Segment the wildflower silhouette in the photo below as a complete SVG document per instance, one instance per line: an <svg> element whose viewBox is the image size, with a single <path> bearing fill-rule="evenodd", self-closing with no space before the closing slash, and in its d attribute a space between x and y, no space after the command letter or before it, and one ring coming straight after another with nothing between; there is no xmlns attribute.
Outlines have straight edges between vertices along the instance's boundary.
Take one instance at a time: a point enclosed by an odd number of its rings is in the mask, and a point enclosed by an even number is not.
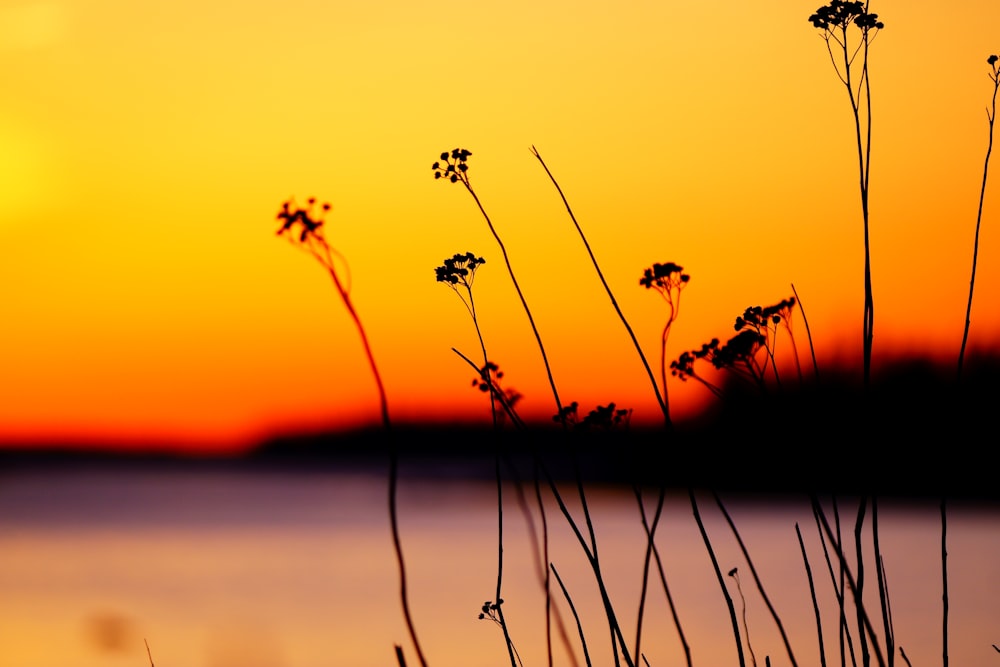
<svg viewBox="0 0 1000 667"><path fill-rule="evenodd" d="M522 291L517 281L510 262L507 250L470 182L468 174L468 162L471 152L465 149L456 148L449 152L441 152L439 161L435 161L432 166L435 179L443 179L452 183L461 183L473 198L486 221L489 229L501 250L507 270L527 316L541 354L550 386L557 408L557 412L562 413L562 406L551 370L547 355L535 322Z"/></svg>
<svg viewBox="0 0 1000 667"><path fill-rule="evenodd" d="M784 322L787 330L791 335L789 319L795 303L794 296L771 306L766 307L756 306L747 308L742 316L736 318L735 327L736 331L751 330L762 338L762 345L770 362L776 382L780 385L780 380L775 359L775 347L778 325Z"/></svg>
<svg viewBox="0 0 1000 667"><path fill-rule="evenodd" d="M316 198L308 198L306 208L296 207L292 200L285 201L276 217L283 223L277 231L277 235L286 235L318 261L331 277L342 301L358 330L379 393L382 421L386 429L390 428L390 423L386 393L364 328L350 297L350 286L349 277L342 278L338 270L335 258L346 268L346 260L329 245L323 233L324 216L331 208L330 203L324 203L319 206L319 213L316 212L317 205Z"/></svg>
<svg viewBox="0 0 1000 667"><path fill-rule="evenodd" d="M560 422L564 421L570 425L573 430L582 431L608 431L622 429L627 430L632 413L632 409L618 409L613 401L606 406L598 406L581 419L578 413L579 404L576 400L567 406L564 406L562 414L552 416L553 421Z"/></svg>
<svg viewBox="0 0 1000 667"><path fill-rule="evenodd" d="M864 238L864 295L863 336L863 380L866 390L870 384L874 313L873 304L869 223L869 186L871 134L871 106L868 61L870 44L884 26L877 14L868 12L868 2L832 0L829 4L819 8L808 20L820 30L837 75L846 88L853 116L859 167L860 193ZM854 79L855 59L860 54L861 58L856 89ZM852 45L849 35L856 31L860 34L857 45ZM864 131L862 125L861 100L864 93Z"/></svg>
<svg viewBox="0 0 1000 667"><path fill-rule="evenodd" d="M500 608L503 603L503 599L498 598L496 603L490 600L485 601L478 616L478 620L489 620L504 629L505 626L500 616ZM523 663L517 651L511 646L513 652L516 657L517 665L523 667Z"/></svg>
<svg viewBox="0 0 1000 667"><path fill-rule="evenodd" d="M695 370L695 363L700 360L710 362L715 369L730 371L736 376L757 386L762 393L766 392L766 370L769 362L776 380L780 386L774 351L777 328L789 315L796 302L792 297L768 307L755 306L746 308L743 314L735 319L734 329L738 332L723 345L718 338L714 338L699 349L685 352L670 364L672 374L682 380L693 378L699 381L718 397L723 395L721 389L698 375ZM763 349L767 359L762 363L758 358Z"/></svg>
<svg viewBox="0 0 1000 667"><path fill-rule="evenodd" d="M961 379L965 353L971 320L971 312L978 255L978 250L983 204L987 180L989 162L993 143L994 125L996 114L996 103L997 93L1000 88L1000 56L993 54L986 60L991 69L990 78L993 83L993 92L990 109L987 110L987 115L989 130L977 216L972 261L972 269L964 329L958 362L957 376Z"/></svg>
<svg viewBox="0 0 1000 667"><path fill-rule="evenodd" d="M475 256L471 251L464 254L457 253L450 258L443 259L443 264L435 269L436 280L447 285L459 296L472 318L480 344L484 366L480 369L482 381L487 384L484 390L490 392L491 413L494 427L498 426L498 417L496 409L497 398L490 384L490 374L485 370L489 362L487 351L478 320L472 289L477 269L485 263L485 258Z"/></svg>
<svg viewBox="0 0 1000 667"><path fill-rule="evenodd" d="M514 412L513 404L519 398L502 391L497 383L502 376L497 366L489 361L475 311L472 288L476 271L486 260L467 251L465 255L455 254L436 269L436 279L452 287L464 302L474 321L481 345L484 363L479 370L479 378L474 378L472 385L490 394L494 429L499 425L496 405L498 401L517 427L522 425ZM498 516L498 555L496 597L500 601L503 577L503 493L499 450L494 455ZM456 149L453 159L460 162L448 164L453 182L457 182L459 173L465 174L466 168L465 161L469 155L468 151ZM503 614L497 607L498 621L503 631L512 667L517 667L515 660L516 655ZM467 303L458 288L459 284L464 287L469 298ZM464 358L475 368L469 359L453 348L455 352ZM440 178L439 172L435 170L435 178ZM434 163L434 169L438 170L438 163ZM448 154L442 154L443 160Z"/></svg>
<svg viewBox="0 0 1000 667"><path fill-rule="evenodd" d="M478 369L479 376L472 379L472 386L483 392L491 392L493 399L503 407L504 413L498 413L498 419L505 414L509 417L514 425L519 428L524 428L524 423L516 413L515 406L523 397L519 392L512 388L504 389L501 384L504 374L496 363L487 361L482 368Z"/></svg>
<svg viewBox="0 0 1000 667"><path fill-rule="evenodd" d="M665 381L662 396L658 387L652 371L635 334L620 308L600 268L596 258L561 188L536 148L532 146L530 150L540 163L552 182L560 196L569 215L582 240L602 284L615 310L626 329L638 354L651 383L655 395L664 417L667 428L672 426L667 398Z"/></svg>
<svg viewBox="0 0 1000 667"><path fill-rule="evenodd" d="M661 335L660 365L663 403L668 406L668 396L666 368L666 346L671 326L679 314L681 290L689 283L690 276L683 273L682 267L672 262L664 264L655 263L644 271L640 284L648 289L652 289L659 292L668 305L669 309L669 314Z"/></svg>
<svg viewBox="0 0 1000 667"><path fill-rule="evenodd" d="M312 197L307 200L307 208L296 207L292 200L285 201L276 217L282 223L276 235L286 235L293 242L310 254L329 274L359 333L379 393L383 426L387 432L390 450L389 501L390 523L400 579L400 593L405 622L422 667L427 666L415 629L409 607L405 566L398 524L397 496L398 480L398 455L391 429L386 393L365 330L350 298L350 282L340 276L335 258L339 259L346 269L346 260L330 246L324 235L324 216L331 208L330 203L323 203L316 212L316 198ZM397 654L402 651L397 646Z"/></svg>

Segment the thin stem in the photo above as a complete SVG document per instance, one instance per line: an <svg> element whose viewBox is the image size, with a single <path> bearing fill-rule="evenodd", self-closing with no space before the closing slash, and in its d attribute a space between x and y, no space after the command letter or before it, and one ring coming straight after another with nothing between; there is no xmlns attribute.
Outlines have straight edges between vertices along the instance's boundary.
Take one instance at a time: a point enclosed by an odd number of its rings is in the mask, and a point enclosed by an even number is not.
<svg viewBox="0 0 1000 667"><path fill-rule="evenodd" d="M663 393L661 394L651 368L633 331L617 302L599 266L595 256L560 186L535 147L531 146L531 152L538 160L558 192L572 221L582 240L602 284L615 310L627 331L638 354L651 383L657 402L661 408L667 428L672 425L669 410L665 373L663 375ZM666 330L663 336L664 346L666 339Z"/></svg>
<svg viewBox="0 0 1000 667"><path fill-rule="evenodd" d="M861 536L866 508L866 498L862 497L859 506L855 524L855 539L857 571L855 579L856 583L854 588L856 601L863 600L863 595L865 580L865 570ZM864 630L863 606L859 603L856 604L857 620L863 667L867 667L870 663L870 655L868 643Z"/></svg>
<svg viewBox="0 0 1000 667"><path fill-rule="evenodd" d="M703 522L700 515L693 490L689 490L689 496L694 516L710 558L729 611L731 621L738 654L740 667L746 667L738 621L732 599L727 590L721 569L719 565Z"/></svg>
<svg viewBox="0 0 1000 667"><path fill-rule="evenodd" d="M476 313L475 304L471 288L467 286L469 297L469 309L481 348L483 359L484 368L489 365L489 360L484 340ZM494 429L498 428L498 416L497 414L495 393L492 387L492 379L487 371L487 377L483 378L491 389L490 394L491 415Z"/></svg>
<svg viewBox="0 0 1000 667"><path fill-rule="evenodd" d="M859 186L863 220L864 244L864 301L863 324L863 367L864 389L868 390L870 384L874 313L872 289L869 217L869 176L870 172L871 116L870 82L868 68L868 54L871 37L870 28L860 25L861 41L853 53L849 51L848 29L855 22L846 20L836 25L842 38L838 38L834 29L827 28L826 43L836 71L848 94L854 123L858 165ZM852 77L852 68L855 57L860 52L862 56L861 71L856 94ZM831 38L839 45L843 61L843 74L837 64L830 42ZM860 98L863 87L865 98L865 128L863 137L861 122ZM869 14L867 1L862 10L863 15Z"/></svg>
<svg viewBox="0 0 1000 667"><path fill-rule="evenodd" d="M504 637L512 667L518 667L514 648L504 616L502 602L503 560L503 502L502 479L500 468L500 455L498 442L495 457L495 469L497 496L498 530L497 556L498 560L497 570L496 597L497 614Z"/></svg>
<svg viewBox="0 0 1000 667"><path fill-rule="evenodd" d="M649 547L656 562L660 579L671 613L673 621L686 656L687 667L692 667L691 651L682 628L673 598L668 585L659 551L653 538L655 528L649 525L641 497L641 492L637 486L635 490L639 502L641 519L646 533ZM661 484L655 517L659 518L665 499L665 487ZM639 655L639 630L637 630L636 654ZM641 627L642 611L640 606L639 616L640 620L639 626ZM645 572L643 588L645 592Z"/></svg>
<svg viewBox="0 0 1000 667"><path fill-rule="evenodd" d="M463 184L472 197L484 217L491 232L499 246L503 255L507 270L527 316L541 354L550 386L557 408L557 415L563 415L563 407L559 397L546 352L533 317L513 271L506 248L496 230L490 218L475 192L467 180L462 180ZM561 422L566 429L566 420L562 418Z"/></svg>
<svg viewBox="0 0 1000 667"><path fill-rule="evenodd" d="M994 127L994 122L996 115L996 103L997 93L1000 88L1000 71L995 59L991 64L993 68L992 79L994 83L994 89L992 98L991 109L987 114L989 126L989 137L984 164L983 175L979 200L975 233L969 294L963 335L958 362L957 378L961 379L966 348L971 321L971 311L978 256L978 251L983 205L985 194L990 157L993 143Z"/></svg>
<svg viewBox="0 0 1000 667"><path fill-rule="evenodd" d="M864 380L866 389L870 385L871 363L873 340L874 311L873 302L871 267L869 214L869 202L870 192L869 187L872 121L870 90L870 81L868 67L869 35L867 28L863 32L864 51L862 69L862 76L864 80L866 105L866 126L865 153L863 163L863 177L861 194L864 223L865 255L865 323L864 355L865 371ZM864 10L867 14L867 2Z"/></svg>
<svg viewBox="0 0 1000 667"><path fill-rule="evenodd" d="M323 251L323 255L310 246L310 250L316 259L324 266L331 278L345 307L353 321L360 337L370 368L376 384L380 400L381 418L386 431L390 429L390 421L386 393L367 335L350 297L349 292L340 278L332 258L332 251L323 237L313 237Z"/></svg>
<svg viewBox="0 0 1000 667"><path fill-rule="evenodd" d="M647 544L644 557L641 588L636 627L636 639L633 654L641 657L641 637L646 598L648 590L649 573L653 551L655 547L654 535L660 519L665 498L665 489L661 484L652 524L648 523L641 488L637 485L633 485L633 490L639 507L641 519L647 536Z"/></svg>
<svg viewBox="0 0 1000 667"><path fill-rule="evenodd" d="M794 283L792 283L791 288L795 297L797 304L802 315L809 343L814 370L815 378L819 380L819 373L815 350L812 337L811 332L802 302L795 288Z"/></svg>
<svg viewBox="0 0 1000 667"><path fill-rule="evenodd" d="M757 667L757 662L750 638L746 612L746 602L739 579L737 568L733 568L728 574L736 581L737 590L741 601L741 614L748 650L750 654L752 667Z"/></svg>
<svg viewBox="0 0 1000 667"><path fill-rule="evenodd" d="M406 570L399 529L397 496L399 472L399 459L396 440L392 432L385 389L365 330L350 298L349 292L340 278L333 260L331 248L323 237L315 234L309 237L317 243L322 253L313 246L309 246L310 252L327 270L359 334L372 373L376 383L380 400L382 422L389 442L389 481L388 500L392 538L398 567L400 586L400 598L405 621L412 641L422 667L428 667L416 633L409 604Z"/></svg>
<svg viewBox="0 0 1000 667"><path fill-rule="evenodd" d="M894 641L894 632L892 624L887 580L885 575L882 555L880 550L877 496L872 496L872 530L873 550L875 559L877 582L883 622L884 633L886 645L886 654L889 667L893 667L895 654Z"/></svg>
<svg viewBox="0 0 1000 667"><path fill-rule="evenodd" d="M554 564L550 564L551 571L554 574L568 604L576 622L587 667L592 667L588 649L581 621L569 593L557 571Z"/></svg>
<svg viewBox="0 0 1000 667"><path fill-rule="evenodd" d="M394 435L387 432L390 442L389 506L392 537L398 567L400 587L400 596L405 622L420 663L421 667L427 667L427 663L417 636L409 605L407 580L404 555L403 554L399 530L397 493L398 485L398 453Z"/></svg>
<svg viewBox="0 0 1000 667"><path fill-rule="evenodd" d="M941 547L942 569L942 583L943 587L942 600L942 667L948 667L949 662L948 641L948 624L949 608L948 585L947 552L947 525L946 502L943 498L940 505L941 523Z"/></svg>
<svg viewBox="0 0 1000 667"><path fill-rule="evenodd" d="M826 660L821 615L820 610L816 594L816 590L810 565L804 542L798 522L795 522L795 529L801 552L809 586L810 592L810 596L813 606L814 614L816 622L818 642L818 648L821 667L826 667Z"/></svg>
<svg viewBox="0 0 1000 667"><path fill-rule="evenodd" d="M595 578L605 611L612 636L613 643L617 643L621 648L621 653L628 667L634 667L634 663L627 648L625 640L604 581L598 555L596 551L596 542L589 514L585 511L592 544L588 544L563 499L555 482L544 466L542 469L546 476L548 484L555 498L560 509L581 546L594 574ZM586 503L582 493L582 486L578 472L577 477L582 500L586 509ZM618 664L618 650L614 654L615 663Z"/></svg>
<svg viewBox="0 0 1000 667"><path fill-rule="evenodd" d="M513 407L501 389L494 384L489 376L489 371L486 370L484 381L487 382L489 389L494 398L501 406L518 429L524 429L525 425L523 421L516 413ZM456 348L451 349L455 353L465 361L483 378L483 370L477 368L474 362Z"/></svg>
<svg viewBox="0 0 1000 667"><path fill-rule="evenodd" d="M840 562L842 576L846 578L846 583L852 592L857 610L859 633L863 636L858 640L863 642L863 654L868 652L867 645L864 641L865 636L870 637L879 665L885 667L885 662L873 628L864 606L862 596L863 584L855 583L855 579L847 565L846 560L839 539L835 538L824 513L820 507L817 500L813 498L814 513L820 522L823 529ZM867 665L870 661L870 655L866 659L863 655L863 663ZM859 511L859 520L863 515L863 504ZM859 561L859 571L861 566ZM863 578L859 574L859 579Z"/></svg>
<svg viewBox="0 0 1000 667"><path fill-rule="evenodd" d="M793 653L787 634L779 616L765 591L762 583L747 549L735 524L718 495L713 491L713 496L716 502L732 531L738 543L760 593L780 633L791 663L794 667L798 665Z"/></svg>

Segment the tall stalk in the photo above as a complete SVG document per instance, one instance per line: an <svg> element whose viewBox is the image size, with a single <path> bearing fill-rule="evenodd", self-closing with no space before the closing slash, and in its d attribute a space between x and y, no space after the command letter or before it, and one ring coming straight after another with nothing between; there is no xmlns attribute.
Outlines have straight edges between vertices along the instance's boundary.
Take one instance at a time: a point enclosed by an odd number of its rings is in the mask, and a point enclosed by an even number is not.
<svg viewBox="0 0 1000 667"><path fill-rule="evenodd" d="M428 667L417 637L409 606L406 571L399 530L397 500L398 478L398 454L395 437L391 430L386 392L367 335L349 294L349 282L342 278L337 268L336 256L347 266L342 257L328 244L323 232L323 215L331 209L330 203L324 203L320 206L321 214L314 213L316 198L309 198L307 208L296 207L293 211L291 200L284 202L277 216L283 225L277 231L278 236L289 232L288 238L311 255L328 273L359 334L379 394L382 422L388 439L390 464L389 477L389 496L388 500L392 538L398 567L400 586L400 596L405 622L421 666ZM397 646L397 657L402 654Z"/></svg>
<svg viewBox="0 0 1000 667"><path fill-rule="evenodd" d="M989 131L978 209L973 250L971 279L962 342L958 362L957 374L960 381L962 372L971 319L971 312L976 271L977 265L980 230L990 157L992 151L997 92L1000 87L1000 56L992 55L986 60L992 69L990 77L994 84L991 107L987 112Z"/></svg>
<svg viewBox="0 0 1000 667"><path fill-rule="evenodd" d="M601 282L617 314L627 331L638 354L651 383L658 404L663 414L665 423L668 428L672 426L669 410L665 377L664 371L662 396L655 378L636 336L616 300L600 268L596 258L585 235L576 218L563 191L536 148L532 145L531 152L537 158L559 194L568 213L586 249ZM665 329L663 337L665 346L666 333Z"/></svg>
<svg viewBox="0 0 1000 667"><path fill-rule="evenodd" d="M868 2L832 0L829 4L818 9L809 19L813 26L820 29L838 77L844 85L849 97L854 123L859 175L859 186L863 220L864 254L863 372L864 388L868 388L870 384L874 313L872 287L869 215L869 191L871 124L870 82L868 65L869 45L884 25L877 15L868 11ZM859 44L850 46L849 31L853 25L861 32ZM860 54L861 58L857 89L853 77L856 58ZM862 120L862 88L863 89L864 111Z"/></svg>
<svg viewBox="0 0 1000 667"><path fill-rule="evenodd" d="M472 155L468 150L455 148L450 152L441 153L440 160L432 165L435 179L444 179L452 183L461 182L472 197L484 218L503 255L506 267L530 324L542 357L550 386L557 408L557 414L565 429L566 425L565 414L558 393L545 349L533 317L513 271L506 248L469 180L467 158Z"/></svg>

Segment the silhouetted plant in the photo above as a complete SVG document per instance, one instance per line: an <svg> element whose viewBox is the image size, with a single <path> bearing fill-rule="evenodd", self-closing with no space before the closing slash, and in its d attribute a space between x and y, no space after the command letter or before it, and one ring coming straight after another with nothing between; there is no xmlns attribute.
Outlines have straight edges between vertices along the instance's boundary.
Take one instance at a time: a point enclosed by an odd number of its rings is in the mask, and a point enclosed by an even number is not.
<svg viewBox="0 0 1000 667"><path fill-rule="evenodd" d="M504 414L510 414L512 419L517 420L512 406L519 396L506 393L500 388L498 383L502 375L497 365L489 361L488 356L476 313L472 287L477 269L485 263L485 259L468 252L464 254L458 253L443 261L443 265L436 268L436 280L448 285L457 293L472 317L480 344L483 357L483 365L479 370L479 377L473 379L473 386L490 395L491 412L494 428L499 424L496 406L499 401L504 410ZM503 575L503 501L502 480L498 451L495 456L495 471L497 494L498 520L498 563L496 593L497 602L490 611L490 616L501 626L509 651L512 667L517 667L514 663L516 654L500 607ZM489 601L483 606L484 612L490 609ZM465 295L459 288L464 288Z"/></svg>
<svg viewBox="0 0 1000 667"><path fill-rule="evenodd" d="M722 389L698 374L695 368L695 362L700 359L710 359L711 355L717 350L720 343L719 338L713 338L710 342L703 344L700 349L682 352L679 357L670 363L671 374L683 382L690 378L699 382L720 399L723 395Z"/></svg>
<svg viewBox="0 0 1000 667"><path fill-rule="evenodd" d="M991 69L990 78L993 83L993 91L990 109L987 110L988 128L988 142L984 164L982 181L977 216L973 250L972 265L969 294L963 335L958 362L957 374L960 380L962 373L965 353L971 320L971 312L977 264L980 230L990 157L992 148L993 140L997 93L1000 88L1000 56L992 55L986 60Z"/></svg>
<svg viewBox="0 0 1000 667"><path fill-rule="evenodd" d="M689 283L690 276L682 272L682 267L672 262L664 263L654 263L651 267L646 269L640 281L640 285L658 292L668 304L669 314L661 335L660 356L660 365L663 401L668 405L668 399L666 353L666 346L671 326L679 314L681 290Z"/></svg>
<svg viewBox="0 0 1000 667"><path fill-rule="evenodd" d="M504 601L499 597L495 603L489 599L483 603L480 614L477 616L481 620L488 620L500 626L504 631L506 637L506 625L501 616L500 609ZM523 663L518 652L511 641L510 646L516 659L518 665L523 667Z"/></svg>
<svg viewBox="0 0 1000 667"><path fill-rule="evenodd" d="M449 286L459 296L471 317L480 343L483 360L483 365L481 379L487 384L483 390L490 392L490 401L491 413L494 427L498 426L497 400L489 384L491 375L485 371L489 360L484 340L478 320L472 288L477 269L485 263L485 259L477 256L470 252L463 254L457 253L451 257L444 260L442 265L435 268L436 280Z"/></svg>
<svg viewBox="0 0 1000 667"><path fill-rule="evenodd" d="M662 395L659 390L655 379L636 336L620 308L599 266L595 256L561 188L535 147L531 146L531 152L538 160L554 185L562 200L572 221L578 232L591 259L599 278L607 293L615 310L626 329L638 354L651 383L666 424L668 428L672 426L667 398L665 380Z"/></svg>
<svg viewBox="0 0 1000 667"><path fill-rule="evenodd" d="M472 379L472 386L483 392L491 392L495 400L504 409L504 413L511 419L515 426L524 427L523 422L516 412L515 405L523 398L522 394L512 388L503 388L501 384L504 374L496 363L488 361L479 369L480 377ZM498 413L496 418L501 419L503 414Z"/></svg>
<svg viewBox="0 0 1000 667"><path fill-rule="evenodd" d="M739 545L741 551L748 565L759 592L767 607L782 637L792 667L799 667L793 652L784 625L764 588L763 583L759 575L748 550L736 525L718 494L713 491L712 493L721 512L725 518ZM743 605L744 625L746 633L748 650L750 651L752 662L756 665L756 659L750 642L749 631L746 621L746 610L745 601L737 568L733 567L729 574L736 582Z"/></svg>
<svg viewBox="0 0 1000 667"><path fill-rule="evenodd" d="M456 183L461 182L477 204L502 252L507 269L530 323L544 363L548 379L556 405L557 415L563 415L563 406L559 397L546 352L533 317L514 274L506 248L471 184L468 175L468 158L472 155L468 150L456 148L450 152L440 153L440 160L432 163L435 179ZM603 580L597 550L596 538L581 478L577 470L577 486L590 538L589 545L562 499L558 487L536 455L536 462L546 475L548 485L559 505L561 511L579 539L593 570L604 605L610 629L614 636L629 667L634 667L634 663L629 655ZM568 429L568 424L562 420L563 429ZM616 650L615 658L617 663L618 655ZM501 619L503 612L498 612Z"/></svg>
<svg viewBox="0 0 1000 667"><path fill-rule="evenodd" d="M819 8L808 20L820 30L838 77L847 90L853 117L859 166L860 192L864 237L864 295L863 338L863 379L865 388L869 388L873 337L873 305L869 224L869 185L871 130L871 107L868 57L870 44L884 26L877 14L868 12L868 2L832 0L829 4ZM854 82L855 60L860 53L861 59L857 87ZM849 35L855 28L860 36L857 45L852 45ZM862 90L864 102L864 132L862 128Z"/></svg>
<svg viewBox="0 0 1000 667"><path fill-rule="evenodd" d="M579 406L578 402L574 401L569 405L564 407L561 413L553 416L553 421L567 423L574 431L608 431L621 429L627 430L632 414L632 409L618 409L613 401L606 406L598 406L592 410L584 417L580 419L578 411Z"/></svg>
<svg viewBox="0 0 1000 667"><path fill-rule="evenodd" d="M699 381L717 396L723 396L722 390L698 375L695 370L695 362L702 360L709 362L718 370L727 370L757 386L762 392L766 391L766 370L769 363L776 381L780 384L774 350L778 325L789 318L796 301L792 297L767 307L755 306L746 308L743 314L736 318L734 327L738 333L722 345L717 337L697 349L682 353L670 366L672 374L682 380L693 378ZM767 359L762 362L758 358L763 350ZM787 328L791 336L791 327Z"/></svg>
<svg viewBox="0 0 1000 667"><path fill-rule="evenodd" d="M746 600L742 589L737 566L733 568L726 574L735 581L737 589L741 602L741 616L748 649L753 667L757 666L756 656L750 640L749 629L746 612Z"/></svg>
<svg viewBox="0 0 1000 667"><path fill-rule="evenodd" d="M794 297L782 301L777 304L767 307L756 306L747 308L742 316L736 318L735 327L737 331L752 330L761 336L763 346L771 365L776 382L781 385L775 358L777 327L783 323L790 336L791 332L790 319L795 302Z"/></svg>
<svg viewBox="0 0 1000 667"><path fill-rule="evenodd" d="M319 206L320 212L316 213L316 199L312 197L307 200L307 208L296 207L291 199L284 202L276 218L283 223L277 231L278 236L288 234L289 239L310 254L329 274L359 333L379 393L383 426L387 432L390 449L389 506L391 528L400 579L400 596L406 624L422 667L427 664L417 637L409 607L405 564L399 533L397 499L398 477L398 456L395 440L392 436L386 393L364 328L351 300L349 292L349 281L345 281L338 272L335 257L340 259L346 269L346 260L330 246L324 235L324 215L332 208L328 202Z"/></svg>
<svg viewBox="0 0 1000 667"><path fill-rule="evenodd" d="M335 256L346 268L346 260L329 245L323 233L324 216L331 208L330 203L323 203L320 207L320 214L316 213L316 198L308 198L306 208L295 207L292 200L285 201L276 217L283 222L276 234L281 235L288 233L288 238L305 250L328 272L359 333L379 393L383 425L388 429L390 424L386 394L365 330L351 300L349 292L349 282L340 277Z"/></svg>
<svg viewBox="0 0 1000 667"><path fill-rule="evenodd" d="M432 165L435 179L443 179L452 183L461 183L473 198L485 219L490 230L502 252L508 272L516 290L533 332L543 360L551 390L557 407L557 412L561 412L563 407L559 397L546 352L533 317L513 271L506 248L471 184L468 174L468 162L471 152L465 149L456 148L449 152L441 152L439 161L435 161Z"/></svg>
<svg viewBox="0 0 1000 667"><path fill-rule="evenodd" d="M803 322L805 327L814 369L814 375L815 379L819 380L819 371L811 331L802 301L793 283L792 282L791 287L795 299L803 318ZM796 361L798 366L798 355L796 350ZM801 378L801 369L799 372ZM794 346L794 338L793 340L793 348Z"/></svg>

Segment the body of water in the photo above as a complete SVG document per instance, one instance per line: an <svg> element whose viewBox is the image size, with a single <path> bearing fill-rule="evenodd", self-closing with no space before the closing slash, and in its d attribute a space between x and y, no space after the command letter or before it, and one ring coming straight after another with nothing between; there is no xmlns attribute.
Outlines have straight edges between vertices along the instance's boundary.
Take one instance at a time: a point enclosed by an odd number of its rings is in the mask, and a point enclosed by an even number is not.
<svg viewBox="0 0 1000 667"><path fill-rule="evenodd" d="M91 466L77 470L28 468L0 473L0 667L103 667L148 665L147 641L156 667L384 667L396 664L393 645L403 645L410 667L419 665L405 628L387 509L387 478L384 470L284 471ZM668 493L655 537L664 578L653 560L639 651L652 667L688 664L710 667L740 664L732 620L737 621L745 664L792 665L782 635L755 580L755 571L784 628L798 665L820 665L819 633L806 565L796 529L801 533L815 590L827 664L840 664L837 602L819 531L807 497L722 498L750 556L748 561L713 495L694 493L712 550L708 550L687 491ZM414 623L427 660L432 667L509 666L501 627L479 616L483 602L495 600L498 552L497 492L494 483L450 477L426 478L409 475L404 461L399 492L400 521ZM901 646L914 666L941 664L944 636L941 501L882 498L877 515L898 665ZM951 665L997 664L1000 626L1000 510L951 501L947 506L948 647ZM573 607L553 580L553 660L556 665L586 665L573 608L577 612L593 665L614 665L607 619L587 557L550 491L543 489L549 560L560 575ZM525 667L547 665L545 599L540 577L542 523L533 485L526 486L522 504L516 485L504 487L504 610L512 641ZM646 541L636 496L628 489L587 488L601 571L630 652L634 652ZM867 506L862 532L865 601L876 634L884 636L872 556L871 505ZM852 570L856 569L854 530L859 500L845 497L837 502ZM589 542L577 489L565 486L562 497ZM861 659L856 616L849 592L849 637ZM643 496L650 519L656 508L656 492ZM825 498L827 517L833 519L833 504Z"/></svg>

